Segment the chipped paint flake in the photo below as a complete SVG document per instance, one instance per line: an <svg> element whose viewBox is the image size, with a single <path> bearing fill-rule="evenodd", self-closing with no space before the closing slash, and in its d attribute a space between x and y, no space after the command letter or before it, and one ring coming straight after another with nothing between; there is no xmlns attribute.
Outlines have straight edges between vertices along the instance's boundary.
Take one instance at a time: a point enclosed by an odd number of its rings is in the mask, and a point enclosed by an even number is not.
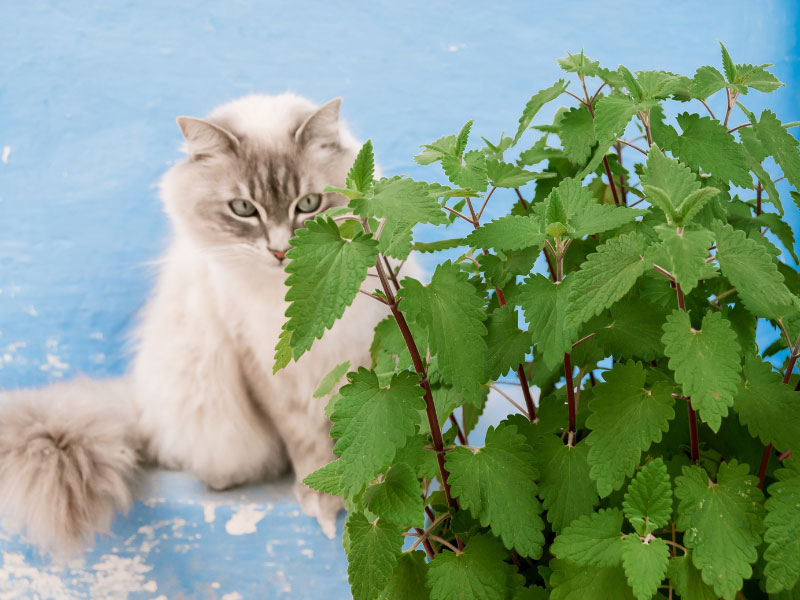
<svg viewBox="0 0 800 600"><path fill-rule="evenodd" d="M215 520L215 511L217 506L217 502L204 502L200 502L203 509L204 521L207 523L213 523Z"/></svg>
<svg viewBox="0 0 800 600"><path fill-rule="evenodd" d="M258 508L259 505L251 504L243 506L237 510L225 525L226 532L231 535L240 535L254 533L257 531L257 523L263 519L267 511Z"/></svg>
<svg viewBox="0 0 800 600"><path fill-rule="evenodd" d="M11 151L11 147L7 145L3 147L1 160L4 164L8 164L8 159L10 155Z"/></svg>

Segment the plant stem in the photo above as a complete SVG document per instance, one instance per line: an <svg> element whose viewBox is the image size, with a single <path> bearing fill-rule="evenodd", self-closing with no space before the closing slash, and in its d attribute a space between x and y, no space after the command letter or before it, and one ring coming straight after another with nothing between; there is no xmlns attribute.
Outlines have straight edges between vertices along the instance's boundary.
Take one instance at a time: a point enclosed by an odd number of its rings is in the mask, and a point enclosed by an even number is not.
<svg viewBox="0 0 800 600"><path fill-rule="evenodd" d="M508 395L499 388L493 383L489 387L494 390L513 405L513 406L523 414L530 420L530 414L526 412L527 411L515 401Z"/></svg>
<svg viewBox="0 0 800 600"><path fill-rule="evenodd" d="M514 188L519 200L522 205L524 210L527 212L528 208L528 206L521 193L518 188Z"/></svg>
<svg viewBox="0 0 800 600"><path fill-rule="evenodd" d="M700 99L701 102L705 107L708 111L713 120L718 120L709 106L706 102L707 101Z"/></svg>
<svg viewBox="0 0 800 600"><path fill-rule="evenodd" d="M424 398L426 406L426 411L443 486L448 505L451 509L456 510L456 504L451 495L448 480L449 474L445 466L444 447L442 435L425 366L419 353L417 346L403 313L397 308L397 302L385 273L380 258L376 263L376 268L379 276L392 313L399 327L411 357L415 370L420 377L420 384L424 391Z"/></svg>
<svg viewBox="0 0 800 600"><path fill-rule="evenodd" d="M740 129L752 126L752 125L753 124L748 122L740 125L728 130L729 134L734 132Z"/></svg>
<svg viewBox="0 0 800 600"><path fill-rule="evenodd" d="M756 202L757 200L756 212L757 216L760 216L762 212L762 195L763 187L759 181L756 187Z"/></svg>
<svg viewBox="0 0 800 600"><path fill-rule="evenodd" d="M488 194L478 212L476 221L480 220L481 217L487 205L489 200L497 188L493 187Z"/></svg>
<svg viewBox="0 0 800 600"><path fill-rule="evenodd" d="M454 428L456 432L457 438L462 446L467 444L467 439L460 426L455 416L451 413L449 417L449 420Z"/></svg>
<svg viewBox="0 0 800 600"><path fill-rule="evenodd" d="M695 464L699 459L699 446L696 414L691 404L691 399L687 397L686 399L687 405L690 433L691 455L692 460Z"/></svg>
<svg viewBox="0 0 800 600"><path fill-rule="evenodd" d="M617 142L624 145L628 146L638 151L646 156L649 155L647 151L631 143L621 139L618 139Z"/></svg>
<svg viewBox="0 0 800 600"><path fill-rule="evenodd" d="M607 157L604 155L603 160L604 168L607 176L614 200L615 205L619 205L620 203L616 187L614 180Z"/></svg>
<svg viewBox="0 0 800 600"><path fill-rule="evenodd" d="M385 255L382 257L385 264L391 280L395 287L395 289L399 291L400 285L397 279L396 275L389 262Z"/></svg>
<svg viewBox="0 0 800 600"><path fill-rule="evenodd" d="M730 116L732 109L735 104L739 93L735 91L732 93L730 89L726 87L727 104L727 108L725 118L723 124L727 129Z"/></svg>
<svg viewBox="0 0 800 600"><path fill-rule="evenodd" d="M433 529L442 521L446 518L452 515L449 513L443 513L427 527L424 531L420 533L420 536L416 542L412 546L409 550L410 552L416 549L420 543L422 543L430 534Z"/></svg>
<svg viewBox="0 0 800 600"><path fill-rule="evenodd" d="M573 446L575 441L576 425L576 415L575 398L572 372L571 357L569 353L564 353L564 363L565 381L567 389L569 417L569 445Z"/></svg>

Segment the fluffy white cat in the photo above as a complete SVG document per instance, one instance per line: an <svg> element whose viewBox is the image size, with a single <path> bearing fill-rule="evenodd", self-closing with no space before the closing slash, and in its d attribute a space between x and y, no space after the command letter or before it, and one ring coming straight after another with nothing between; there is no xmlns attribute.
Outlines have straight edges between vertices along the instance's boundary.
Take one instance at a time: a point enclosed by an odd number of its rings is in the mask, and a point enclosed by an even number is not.
<svg viewBox="0 0 800 600"><path fill-rule="evenodd" d="M297 476L296 493L304 513L317 518L326 534L333 537L340 500L308 489L301 479L334 458L323 401L311 396L322 375L348 357L354 365L367 365L373 327L388 311L378 303L360 294L342 319L300 359L273 376L273 356L286 309L283 262L293 231L322 210L346 202L341 195L321 193L326 185L341 186L360 146L339 119L339 98L317 107L301 97L286 93L278 96L253 95L223 105L205 119L178 117L188 156L164 174L160 193L175 234L162 262L158 281L135 333L137 351L129 374L119 380L93 381L85 378L36 390L9 392L0 397L0 514L20 522L29 540L44 549L61 553L80 549L109 527L114 511L130 505L129 480L141 462L190 471L211 487L219 489L282 474L290 462Z"/></svg>

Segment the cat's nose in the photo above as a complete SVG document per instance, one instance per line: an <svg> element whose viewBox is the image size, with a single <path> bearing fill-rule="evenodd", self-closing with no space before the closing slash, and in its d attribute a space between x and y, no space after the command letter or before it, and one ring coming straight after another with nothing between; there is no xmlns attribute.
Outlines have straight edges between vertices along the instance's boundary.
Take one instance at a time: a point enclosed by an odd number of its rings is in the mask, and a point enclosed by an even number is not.
<svg viewBox="0 0 800 600"><path fill-rule="evenodd" d="M286 251L284 250L282 251L269 249L270 253L274 255L279 261L283 261L285 259L286 255Z"/></svg>

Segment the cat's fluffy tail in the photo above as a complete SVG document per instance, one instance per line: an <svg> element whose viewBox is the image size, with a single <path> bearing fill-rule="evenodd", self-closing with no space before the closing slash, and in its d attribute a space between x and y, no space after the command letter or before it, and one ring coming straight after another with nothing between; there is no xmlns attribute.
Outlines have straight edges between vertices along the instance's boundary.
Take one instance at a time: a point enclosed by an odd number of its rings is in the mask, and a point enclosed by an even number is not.
<svg viewBox="0 0 800 600"><path fill-rule="evenodd" d="M42 389L0 393L0 514L18 529L24 529L27 540L58 557L65 557L88 546L96 533L108 531L115 509L127 510L131 502L129 482L137 463L137 444L134 413L129 395L132 391L127 380L92 381L84 378Z"/></svg>

